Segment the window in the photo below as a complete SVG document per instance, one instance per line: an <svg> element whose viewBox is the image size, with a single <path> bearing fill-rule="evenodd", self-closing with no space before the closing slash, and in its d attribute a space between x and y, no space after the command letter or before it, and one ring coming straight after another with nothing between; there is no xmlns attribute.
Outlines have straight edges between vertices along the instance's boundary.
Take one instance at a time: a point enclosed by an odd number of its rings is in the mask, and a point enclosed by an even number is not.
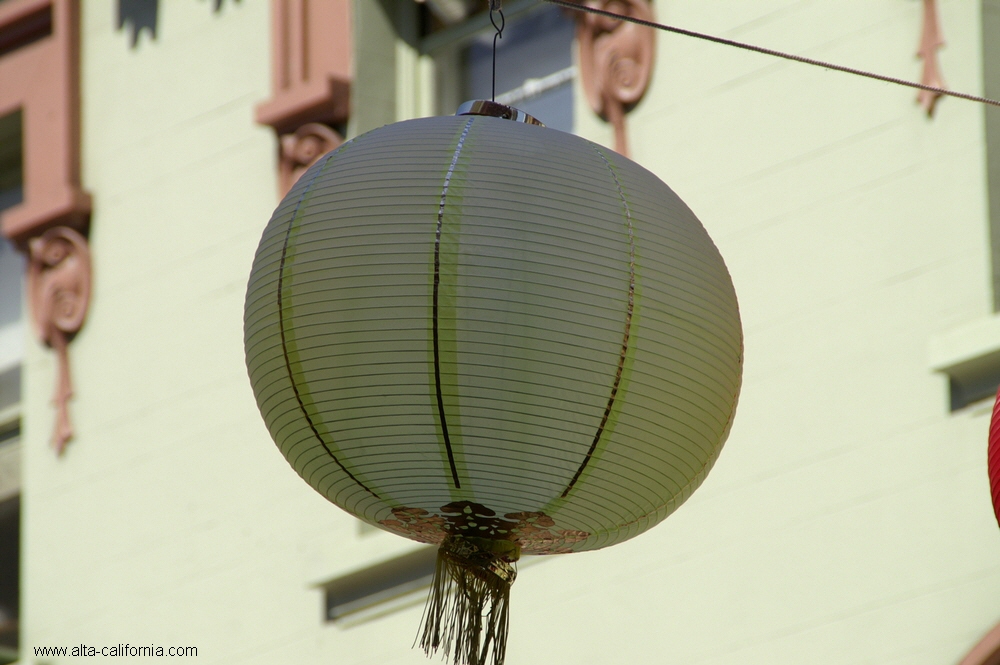
<svg viewBox="0 0 1000 665"><path fill-rule="evenodd" d="M91 207L90 196L81 188L79 161L79 65L80 3L73 0L24 0L20 2L0 2L0 134L0 234L25 249L32 240L77 239L73 251L87 256L86 238ZM19 384L22 329L20 319L23 261L6 243L0 246L0 407L20 400L10 397L13 385ZM89 285L89 261L71 262L79 267L74 276ZM69 439L69 428L61 429L61 444ZM65 362L66 354L58 354L59 362Z"/></svg>
<svg viewBox="0 0 1000 665"><path fill-rule="evenodd" d="M0 238L0 431L18 408L20 400L21 366L23 354L23 338L26 333L22 316L22 301L24 273L24 257L8 242Z"/></svg>
<svg viewBox="0 0 1000 665"><path fill-rule="evenodd" d="M3 428L3 414L20 401L20 368L23 351L22 298L25 257L0 235L0 428ZM22 202L22 152L21 111L0 118L0 212Z"/></svg>
<svg viewBox="0 0 1000 665"><path fill-rule="evenodd" d="M32 0L12 3L0 2L0 81L0 117L4 117L0 131L10 132L16 125L23 140L13 145L1 140L0 160L10 163L13 151L19 154L25 176L22 181L21 201L0 206L0 228L5 236L23 242L54 226L63 225L85 232L89 222L91 200L79 183L78 65L79 3L68 0ZM0 190L7 192L10 188L0 180Z"/></svg>
<svg viewBox="0 0 1000 665"><path fill-rule="evenodd" d="M433 547L423 547L416 551L335 579L322 585L325 599L325 620L338 621L347 619L362 620L424 602L426 589L430 586L434 574L437 548Z"/></svg>
<svg viewBox="0 0 1000 665"><path fill-rule="evenodd" d="M986 149L986 174L988 198L987 219L991 241L993 317L943 334L932 340L932 369L948 376L950 409L956 411L993 396L1000 385L1000 314L1000 109L989 106L983 106ZM982 4L982 46L984 95L993 98L1000 94L1000 3L991 0Z"/></svg>
<svg viewBox="0 0 1000 665"><path fill-rule="evenodd" d="M23 198L22 185L22 166L23 156L22 133L22 112L18 110L0 118L0 211L22 202Z"/></svg>
<svg viewBox="0 0 1000 665"><path fill-rule="evenodd" d="M19 585L20 511L20 499L15 486L13 495L4 500L0 500L0 663L12 662L17 660L19 622L18 610L20 593ZM9 461L4 454L17 449L8 443L0 443L0 466L5 464ZM0 492L4 491L3 478L0 476Z"/></svg>
<svg viewBox="0 0 1000 665"><path fill-rule="evenodd" d="M568 132L573 131L573 98L572 81L576 71L573 65L572 46L575 28L574 23L558 8L544 5L541 9L513 18L504 29L503 37L497 40L496 101L515 107L539 119L548 127ZM463 98L468 99L490 99L492 91L492 59L493 31L478 34L465 48L463 55Z"/></svg>
<svg viewBox="0 0 1000 665"><path fill-rule="evenodd" d="M424 604L434 576L438 550L437 546L422 546L414 551L331 580L319 585L324 594L324 618L326 622L342 623L345 627L362 623L409 607ZM553 557L524 555L518 563L519 570L538 564Z"/></svg>
<svg viewBox="0 0 1000 665"><path fill-rule="evenodd" d="M0 664L17 661L19 623L20 475L20 407L24 328L22 317L24 258L11 244L0 236ZM0 211L21 203L23 198L22 113L17 111L0 118Z"/></svg>
<svg viewBox="0 0 1000 665"><path fill-rule="evenodd" d="M562 10L550 5L514 2L505 7L506 23L502 38L497 40L496 83L496 100L518 108L539 119L548 127L565 131L573 131L573 81L576 75L572 52L575 24ZM462 102L472 99L490 99L492 95L493 39L495 31L490 23L488 11L483 11L452 25L441 28L436 21L424 19L425 33L419 49L434 58L437 112L444 115L452 114Z"/></svg>

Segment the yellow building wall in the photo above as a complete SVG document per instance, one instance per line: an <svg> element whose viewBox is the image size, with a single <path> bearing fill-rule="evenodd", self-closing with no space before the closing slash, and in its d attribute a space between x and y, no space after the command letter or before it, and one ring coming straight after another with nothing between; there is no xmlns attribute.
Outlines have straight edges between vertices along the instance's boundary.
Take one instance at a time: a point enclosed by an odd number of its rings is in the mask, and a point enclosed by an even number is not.
<svg viewBox="0 0 1000 665"><path fill-rule="evenodd" d="M946 98L930 120L916 107L914 91L668 35L659 35L652 88L628 121L634 159L661 176L698 214L726 257L740 299L746 335L745 384L727 450L702 488L671 519L638 539L605 551L526 562L514 588L508 663L636 663L731 664L955 663L1000 617L1000 532L990 510L985 464L988 403L949 413L946 376L934 371L936 359L964 354L962 332L992 319L982 106ZM424 663L424 655L409 648L421 616L419 605L364 621L324 624L318 583L414 549L414 544L386 533L361 533L354 519L330 505L296 477L268 438L252 398L243 363L242 310L246 279L259 236L277 200L274 133L253 121L253 106L270 96L269 7L261 0L211 2L162 0L156 40L143 33L135 49L116 27L113 2L84 3L82 42L83 180L93 197L94 296L88 322L70 350L77 395L70 405L78 434L61 459L48 447L55 366L51 352L32 342L26 347L24 404L22 661L61 663L74 659L31 656L33 647L115 644L197 646L199 663ZM660 1L657 17L668 23L911 79L919 76L920 3L892 0ZM940 9L947 45L939 56L949 86L974 93L982 88L980 3L943 0ZM578 97L578 133L610 145L611 134ZM431 98L402 79L396 82L396 113L409 115ZM427 62L396 43L397 76L427 75Z"/></svg>
<svg viewBox="0 0 1000 665"><path fill-rule="evenodd" d="M630 610L612 614L605 629L598 617L583 617L574 636L598 662L623 662L662 651L664 663L955 663L1000 617L1000 532L991 513L985 465L989 403L949 414L947 377L933 371L933 356L961 354L954 334L992 318L981 105L944 99L931 120L915 105L915 91L675 36L661 35L651 93L629 118L634 157L670 183L700 217L726 257L739 296L746 336L745 380L734 430L715 470L691 501L655 531L614 551L596 553L590 577L614 569L614 602ZM920 62L914 58L922 22L916 2L833 2L657 3L658 17L666 23L911 80L920 79ZM939 2L946 46L939 54L949 86L978 95L982 88L979 2ZM580 105L581 132L602 140L611 137ZM591 637L605 630L615 644Z"/></svg>

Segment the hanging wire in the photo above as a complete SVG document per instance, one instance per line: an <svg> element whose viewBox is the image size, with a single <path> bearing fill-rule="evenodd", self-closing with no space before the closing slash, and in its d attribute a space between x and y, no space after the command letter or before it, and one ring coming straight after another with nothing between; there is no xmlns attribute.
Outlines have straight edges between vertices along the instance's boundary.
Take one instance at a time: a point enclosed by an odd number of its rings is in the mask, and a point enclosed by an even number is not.
<svg viewBox="0 0 1000 665"><path fill-rule="evenodd" d="M936 93L941 95L955 97L994 106L1000 107L1000 101L992 99L949 90L888 76L813 59L701 33L628 16L618 14L568 0L542 0L567 9L587 12L606 17L630 22L644 26L755 52L872 79Z"/></svg>
<svg viewBox="0 0 1000 665"><path fill-rule="evenodd" d="M493 26L496 30L493 41L492 66L492 92L491 101L495 102L496 78L496 49L497 39L502 37L502 33L505 26L505 20L502 9L502 0L490 0L490 20ZM500 18L500 24L498 27L494 17L495 12L499 14Z"/></svg>

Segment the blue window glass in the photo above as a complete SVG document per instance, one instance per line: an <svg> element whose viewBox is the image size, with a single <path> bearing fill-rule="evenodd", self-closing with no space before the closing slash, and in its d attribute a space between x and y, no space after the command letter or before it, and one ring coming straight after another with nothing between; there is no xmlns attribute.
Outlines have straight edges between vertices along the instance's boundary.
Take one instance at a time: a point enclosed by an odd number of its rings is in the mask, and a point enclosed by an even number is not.
<svg viewBox="0 0 1000 665"><path fill-rule="evenodd" d="M572 80L575 75L572 53L575 24L560 8L545 6L540 9L508 20L501 39L497 40L496 89L496 101L516 107L537 118L549 127L569 132L573 130L573 91ZM493 31L481 34L466 46L463 53L464 71L463 99L490 99L492 88L492 63Z"/></svg>

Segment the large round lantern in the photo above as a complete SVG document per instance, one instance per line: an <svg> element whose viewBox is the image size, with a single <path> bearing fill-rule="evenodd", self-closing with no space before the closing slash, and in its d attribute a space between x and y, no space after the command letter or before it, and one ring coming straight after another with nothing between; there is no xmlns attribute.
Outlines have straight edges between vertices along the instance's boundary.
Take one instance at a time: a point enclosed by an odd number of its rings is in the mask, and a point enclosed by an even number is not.
<svg viewBox="0 0 1000 665"><path fill-rule="evenodd" d="M999 524L1000 524L1000 390L998 393L992 415L989 433L987 463L991 489L993 508Z"/></svg>
<svg viewBox="0 0 1000 665"><path fill-rule="evenodd" d="M438 571L425 614L422 644L428 652L443 648L458 662L503 662L508 592L518 554L567 553L601 548L634 537L664 519L697 489L718 456L732 423L741 381L742 336L736 296L724 262L702 225L667 185L634 162L582 138L546 128L519 111L486 102L466 104L459 115L398 122L351 140L312 165L281 202L263 233L249 282L245 313L246 356L253 389L268 430L293 468L323 496L364 521L410 539L439 545Z"/></svg>

